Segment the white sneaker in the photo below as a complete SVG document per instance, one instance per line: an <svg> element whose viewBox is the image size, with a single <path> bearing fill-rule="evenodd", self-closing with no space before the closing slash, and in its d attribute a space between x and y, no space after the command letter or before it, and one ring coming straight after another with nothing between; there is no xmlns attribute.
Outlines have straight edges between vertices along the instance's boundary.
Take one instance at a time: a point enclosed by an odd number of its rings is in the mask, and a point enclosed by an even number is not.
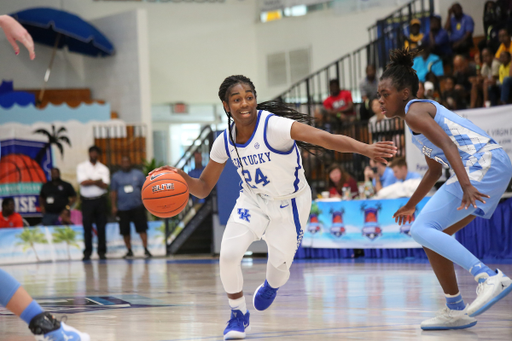
<svg viewBox="0 0 512 341"><path fill-rule="evenodd" d="M512 280L504 274L498 269L496 269L496 275L490 276L486 273L479 274L474 279L479 283L476 290L477 297L469 306L468 311L468 315L472 317L480 315L512 291Z"/></svg>
<svg viewBox="0 0 512 341"><path fill-rule="evenodd" d="M436 316L430 319L426 320L421 323L421 329L426 330L439 330L458 329L462 329L469 328L477 324L477 320L471 317L469 317L467 313L469 305L468 304L464 310L452 310L445 306L444 308L438 311Z"/></svg>

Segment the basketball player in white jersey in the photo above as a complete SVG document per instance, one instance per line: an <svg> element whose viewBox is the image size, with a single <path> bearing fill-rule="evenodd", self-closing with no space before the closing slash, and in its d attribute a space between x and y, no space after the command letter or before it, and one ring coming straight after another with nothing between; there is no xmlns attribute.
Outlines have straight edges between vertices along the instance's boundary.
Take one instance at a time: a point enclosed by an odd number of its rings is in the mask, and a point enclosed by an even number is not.
<svg viewBox="0 0 512 341"><path fill-rule="evenodd" d="M82 333L75 329L56 319L49 313L44 311L39 305L25 290L16 279L0 268L0 304L18 316L29 325L29 329L33 333L36 340L41 341L47 340L58 341L72 340L81 341L90 341L89 334ZM17 42L22 43L27 49L31 60L35 59L34 44L32 38L28 32L14 19L7 15L0 15L0 27L4 32L7 39L12 46L17 56L20 51Z"/></svg>
<svg viewBox="0 0 512 341"><path fill-rule="evenodd" d="M268 246L268 261L265 281L255 292L253 302L255 309L261 311L267 309L275 299L278 289L287 282L295 253L300 244L311 206L311 190L305 178L298 146L308 149L321 147L339 152L359 153L372 159L386 163L385 157L391 157L397 152L392 142L380 142L372 145L364 144L344 135L334 135L301 122L310 122L310 117L276 102L268 102L257 104L255 87L246 76L232 76L225 79L219 90L219 95L227 115L229 128L216 139L212 147L210 161L198 179L192 178L180 169L167 166L152 171L171 170L178 172L187 182L191 194L199 198L205 198L216 184L227 161L233 162L242 180L240 194L227 224L222 241L220 255L220 276L231 307L231 317L224 331L224 339L243 339L249 329L249 314L243 294L243 280L241 268L241 261L250 244L263 238Z"/></svg>

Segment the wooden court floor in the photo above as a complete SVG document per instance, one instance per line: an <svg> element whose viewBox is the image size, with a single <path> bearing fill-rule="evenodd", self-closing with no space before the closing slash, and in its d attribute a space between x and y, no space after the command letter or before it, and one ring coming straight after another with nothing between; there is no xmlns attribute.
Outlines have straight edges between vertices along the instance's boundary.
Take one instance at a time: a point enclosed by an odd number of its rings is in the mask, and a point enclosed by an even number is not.
<svg viewBox="0 0 512 341"><path fill-rule="evenodd" d="M251 316L252 331L248 335L247 340L421 340L425 341L448 340L512 340L512 294L479 317L477 326L466 330L422 332L419 326L421 321L432 316L444 303L442 292L430 267L425 261L362 260L332 261L304 261L294 263L290 280L279 292L275 303L266 312L256 312L252 306L253 292L264 279L266 263L263 259L245 259L242 265L245 279L244 289ZM176 258L172 259L93 261L87 264L80 262L67 262L4 266L3 269L14 275L45 308L59 316L66 315L68 324L91 334L92 340L103 341L128 340L147 341L194 340L222 340L222 333L229 315L227 301L218 275L219 265L216 259L194 258ZM24 323L1 308L0 313L0 341L27 341L33 339ZM458 269L458 276L465 302L474 300L476 284L467 272ZM512 263L493 265L512 276Z"/></svg>

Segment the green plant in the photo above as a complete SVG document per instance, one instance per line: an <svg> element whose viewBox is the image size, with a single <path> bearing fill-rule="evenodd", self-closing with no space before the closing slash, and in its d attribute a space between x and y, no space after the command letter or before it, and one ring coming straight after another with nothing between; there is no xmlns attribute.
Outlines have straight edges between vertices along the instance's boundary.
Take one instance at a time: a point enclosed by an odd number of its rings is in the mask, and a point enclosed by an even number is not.
<svg viewBox="0 0 512 341"><path fill-rule="evenodd" d="M77 248L80 248L76 241L77 233L77 232L70 227L69 226L66 226L62 227L57 227L55 228L53 233L52 234L53 239L53 243L66 243L67 247L68 260L69 259L71 259L70 252L70 246L73 246Z"/></svg>
<svg viewBox="0 0 512 341"><path fill-rule="evenodd" d="M44 234L40 230L39 228L24 228L22 233L16 235L16 237L21 239L22 242L15 243L16 245L23 246L23 250L24 252L30 248L32 249L35 254L37 261L40 260L34 246L36 244L47 244L48 242Z"/></svg>
<svg viewBox="0 0 512 341"><path fill-rule="evenodd" d="M149 161L144 159L143 162L142 172L147 176L149 172L150 172L155 169L161 167L165 165L163 162L159 161L158 161L154 158L153 158Z"/></svg>

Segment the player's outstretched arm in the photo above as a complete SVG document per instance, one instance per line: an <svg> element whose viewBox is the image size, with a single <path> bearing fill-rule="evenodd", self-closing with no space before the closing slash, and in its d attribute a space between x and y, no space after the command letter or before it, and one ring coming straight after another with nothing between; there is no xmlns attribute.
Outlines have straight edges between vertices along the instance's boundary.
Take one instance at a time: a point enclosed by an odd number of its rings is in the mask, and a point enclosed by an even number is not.
<svg viewBox="0 0 512 341"><path fill-rule="evenodd" d="M164 166L156 169L150 172L148 176L161 171L172 171L177 173L182 176L187 183L190 193L200 199L207 197L217 182L225 166L225 162L224 164L217 163L211 159L210 160L198 179L190 177L187 173L180 169L170 166Z"/></svg>
<svg viewBox="0 0 512 341"><path fill-rule="evenodd" d="M393 157L396 153L397 149L391 141L386 141L380 142L370 145L356 140L347 136L331 134L327 132L299 122L294 122L291 129L291 135L292 139L301 141L320 146L327 149L345 153L358 153L366 156L374 160L387 164L387 160L383 159Z"/></svg>
<svg viewBox="0 0 512 341"><path fill-rule="evenodd" d="M0 26L3 30L7 39L12 46L17 56L19 53L19 48L16 41L20 42L25 46L29 52L30 58L32 61L35 57L34 46L33 39L23 26L20 24L13 18L8 15L0 15Z"/></svg>

